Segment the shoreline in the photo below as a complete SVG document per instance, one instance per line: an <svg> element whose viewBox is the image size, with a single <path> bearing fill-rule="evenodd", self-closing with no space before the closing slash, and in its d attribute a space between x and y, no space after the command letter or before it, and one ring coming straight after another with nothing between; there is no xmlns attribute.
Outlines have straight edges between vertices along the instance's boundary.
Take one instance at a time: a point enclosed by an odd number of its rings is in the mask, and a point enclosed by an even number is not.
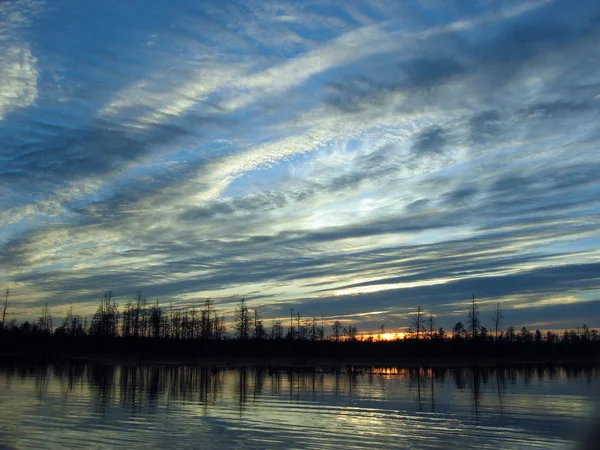
<svg viewBox="0 0 600 450"><path fill-rule="evenodd" d="M197 366L219 368L268 368L272 370L303 369L328 369L380 367L406 369L429 368L444 368L448 369L469 367L478 368L489 368L531 366L600 366L600 358L507 358L481 358L477 359L464 357L448 358L396 358L392 357L378 358L361 357L355 358L311 357L241 357L223 356L167 357L163 355L152 357L145 355L73 355L57 353L45 356L6 352L0 354L0 365L8 362L19 363L72 363L134 365L144 365Z"/></svg>

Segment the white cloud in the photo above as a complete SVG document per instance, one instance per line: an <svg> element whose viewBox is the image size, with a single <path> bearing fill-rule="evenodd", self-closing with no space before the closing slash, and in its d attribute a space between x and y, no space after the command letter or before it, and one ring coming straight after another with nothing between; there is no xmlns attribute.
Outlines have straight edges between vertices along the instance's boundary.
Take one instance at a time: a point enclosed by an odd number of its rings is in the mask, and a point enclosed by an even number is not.
<svg viewBox="0 0 600 450"><path fill-rule="evenodd" d="M33 105L38 95L37 82L38 75L37 66L37 59L31 53L28 46L18 47L13 46L6 49L0 56L0 78L2 82L0 85L0 120L2 120L8 112L16 108L24 107Z"/></svg>
<svg viewBox="0 0 600 450"><path fill-rule="evenodd" d="M184 66L190 66L192 75L189 79L175 84L169 83L170 88L161 90L162 84L160 79L141 81L123 90L100 111L102 115L112 116L130 108L150 109L130 121L133 126L145 128L155 123L161 123L185 113L217 90L223 90L224 99L218 106L226 111L240 110L264 98L278 95L302 84L315 75L337 67L341 67L371 56L397 50L418 40L475 28L496 21L509 19L547 4L550 0L539 0L471 19L463 20L417 32L388 31L393 21L382 24L369 25L347 32L335 39L296 57L262 70L256 70L253 65L223 63L209 60L205 69L198 70L183 61Z"/></svg>
<svg viewBox="0 0 600 450"><path fill-rule="evenodd" d="M571 58L548 60L547 53L527 60L527 67L510 73L505 84L488 96L492 72L512 63L499 57L492 69L483 63L474 70L460 70L433 80L425 89L407 75L408 88L401 84L403 64L415 57L434 58L422 41L434 36L450 36L524 13L549 2L525 2L518 7L440 26L392 32L393 23L362 27L280 63L278 51L257 62L224 63L214 54L207 65L196 60L172 73L161 69L117 93L98 114L105 120L129 124L131 133L150 134L154 126L199 111L216 118L243 117L224 131L201 130L211 143L225 143L225 151L209 149L210 161L203 160L205 147L187 149L173 174L162 173L163 155L181 151L181 146L167 142L101 177L79 179L44 201L0 213L8 223L26 217L36 220L38 229L8 242L1 261L19 286L20 298L63 298L62 286L74 286L73 296L80 299L108 286L121 292L140 287L192 303L202 293L219 298L260 290L265 304L321 297L320 289L337 289L339 294L371 295L418 287L535 270L553 263L564 265L583 260L582 253L549 247L563 240L576 243L596 236L591 223L574 224L557 215L572 213L557 200L563 191L553 189L554 177L568 159L573 185L589 179L574 164L595 163L595 146L583 147L574 133L569 135L573 145L558 158L561 140L588 109L567 119L547 120L548 111L535 109L525 120L521 109L545 99L555 85L549 79L576 65ZM303 94L296 89L317 75L377 55L383 69L393 71L380 86L370 66L314 80L318 90L322 81L345 81L355 75L366 80L363 92L348 90L346 109L306 93L299 104L295 103ZM413 152L413 145L420 132L439 127L439 151ZM473 144L473 123L478 114L492 109L499 125L483 129L484 139ZM108 196L78 217L66 204L87 204L103 195ZM55 214L62 225L44 227L39 214ZM269 116L244 114L244 107L267 106ZM310 152L310 157L294 159L295 171L281 162ZM587 252L585 262L598 262L598 253ZM150 186L138 182L156 176L156 183ZM251 24L252 33L260 33L260 23ZM511 175L526 181L514 187ZM397 57L388 66L386 52ZM469 60L468 50L455 56ZM543 73L545 77L532 78L531 73ZM366 281L372 285L349 286ZM542 191L536 183L550 186ZM535 211L547 206L549 213ZM541 259L526 259L534 253Z"/></svg>
<svg viewBox="0 0 600 450"><path fill-rule="evenodd" d="M241 94L223 102L221 106L229 110L235 110L246 107L262 98L283 93L306 82L310 77L334 68L344 66L371 56L396 51L407 45L421 39L427 39L437 35L449 34L476 28L497 21L509 19L543 6L553 0L539 0L471 19L461 20L437 27L432 27L422 31L412 32L396 31L390 32L388 27L393 25L393 19L387 23L365 26L346 33L333 41L291 60L239 80L236 87L240 89Z"/></svg>
<svg viewBox="0 0 600 450"><path fill-rule="evenodd" d="M25 1L15 2L3 2L0 6L0 47L3 47L0 53L0 120L4 119L7 113L17 108L21 108L33 105L38 96L37 82L38 78L37 58L32 54L29 44L23 41L20 35L21 30L27 27L31 13L37 11L40 7L39 2Z"/></svg>
<svg viewBox="0 0 600 450"><path fill-rule="evenodd" d="M232 65L218 62L210 62L208 66L197 70L189 70L195 72L193 77L180 83L174 83L170 80L171 90L162 90L163 80L148 80L137 83L117 94L111 102L101 109L101 115L107 117L117 116L131 109L136 110L140 109L144 112L125 121L132 127L142 129L171 120L187 112L200 102L204 100L217 89L240 75L240 69Z"/></svg>

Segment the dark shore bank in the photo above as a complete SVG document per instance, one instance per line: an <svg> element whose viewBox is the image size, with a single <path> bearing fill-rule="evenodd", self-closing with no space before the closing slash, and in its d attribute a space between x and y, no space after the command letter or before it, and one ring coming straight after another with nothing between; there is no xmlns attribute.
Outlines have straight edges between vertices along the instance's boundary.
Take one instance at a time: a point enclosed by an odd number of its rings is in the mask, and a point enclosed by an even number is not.
<svg viewBox="0 0 600 450"><path fill-rule="evenodd" d="M0 343L0 363L21 362L31 363L79 361L127 364L150 364L197 365L219 367L269 367L277 369L321 369L347 367L463 367L467 366L484 367L556 364L600 365L600 346L595 342L571 344L560 343L554 344L541 343L479 342L446 340L437 342L406 340L384 342L378 341L337 342L325 341L240 341L236 340L214 341L194 341L163 339L95 339L90 337L74 338L50 336L45 338L3 339Z"/></svg>

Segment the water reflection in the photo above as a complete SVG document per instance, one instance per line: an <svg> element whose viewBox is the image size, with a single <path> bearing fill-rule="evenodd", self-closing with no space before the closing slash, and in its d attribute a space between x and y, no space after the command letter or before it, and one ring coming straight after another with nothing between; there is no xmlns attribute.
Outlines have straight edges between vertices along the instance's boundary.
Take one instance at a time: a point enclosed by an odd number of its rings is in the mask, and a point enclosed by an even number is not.
<svg viewBox="0 0 600 450"><path fill-rule="evenodd" d="M490 368L405 368L383 367L301 371L295 370L276 370L261 368L224 369L200 366L142 365L122 365L91 363L69 363L56 365L0 367L0 379L4 383L3 388L9 389L15 381L33 381L38 400L43 400L51 381L66 397L76 389L87 386L100 411L117 403L125 409L154 408L162 400L193 402L209 405L217 404L226 384L235 384L239 404L243 405L250 400L255 401L262 395L266 382L271 394L278 395L286 390L290 401L298 401L309 393L312 400L328 391L337 396L353 397L357 392L357 384L370 386L384 392L388 381L394 379L407 385L409 391L413 392L415 404L420 411L428 403L430 412L435 412L435 386L445 387L449 378L457 392L470 391L475 414L483 389L496 392L500 406L507 386L521 384L527 389L534 379L537 384L562 380L568 383L575 381L589 384L600 379L600 367L585 367L554 366Z"/></svg>
<svg viewBox="0 0 600 450"><path fill-rule="evenodd" d="M152 445L146 440L177 439L179 446L188 439L199 440L209 446L216 431L230 430L235 441L242 432L258 433L246 447L283 446L296 442L296 447L369 448L376 444L395 448L444 448L451 444L463 447L494 448L520 443L518 447L563 447L575 439L575 420L591 411L595 383L600 379L600 368L556 366L488 368L431 368L351 367L345 369L296 371L267 368L224 369L197 366L86 364L72 363L41 366L0 367L0 416L9 418L0 428L0 434L19 447L35 447L35 433L64 427L69 430L70 444L77 446L77 425L88 439L95 437L103 443L99 430L109 426L114 432L112 444L126 446L134 436L139 445ZM186 424L201 417L209 419L202 427L185 428ZM55 445L66 445L66 437L54 432ZM36 421L39 427L24 429L21 424Z"/></svg>

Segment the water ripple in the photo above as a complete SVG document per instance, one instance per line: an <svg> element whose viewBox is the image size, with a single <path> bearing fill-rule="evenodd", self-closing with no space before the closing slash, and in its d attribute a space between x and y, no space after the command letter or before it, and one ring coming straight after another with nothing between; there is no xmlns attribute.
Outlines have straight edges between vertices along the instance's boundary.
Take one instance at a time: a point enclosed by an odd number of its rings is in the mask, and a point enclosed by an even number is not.
<svg viewBox="0 0 600 450"><path fill-rule="evenodd" d="M497 369L441 369L437 370L375 369L356 374L337 371L322 373L269 372L258 369L215 370L194 366L133 366L102 364L74 364L37 367L0 367L0 436L2 444L12 448L280 448L359 449L388 448L437 449L453 447L486 449L499 448L568 448L574 441L580 419L590 413L595 386L600 378L599 369Z"/></svg>

